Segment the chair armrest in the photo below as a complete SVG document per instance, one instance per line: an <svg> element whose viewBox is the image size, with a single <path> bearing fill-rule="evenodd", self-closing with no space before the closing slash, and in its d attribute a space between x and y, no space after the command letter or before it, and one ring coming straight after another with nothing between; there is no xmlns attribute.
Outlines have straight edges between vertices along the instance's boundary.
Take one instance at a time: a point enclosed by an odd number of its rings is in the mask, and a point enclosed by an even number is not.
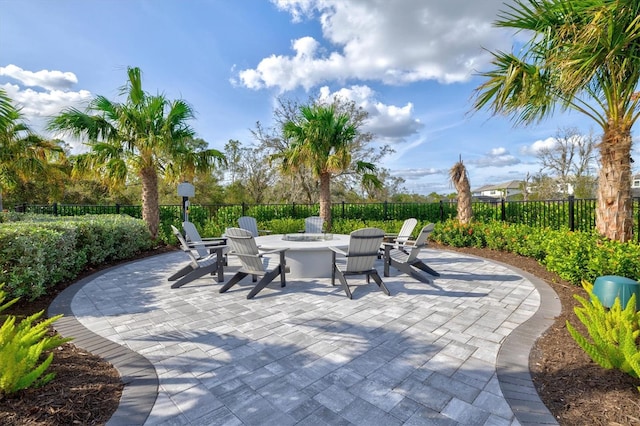
<svg viewBox="0 0 640 426"><path fill-rule="evenodd" d="M271 254L283 252L289 249L290 248L277 248L279 249L275 249L263 251L257 256L261 257L268 254Z"/></svg>
<svg viewBox="0 0 640 426"><path fill-rule="evenodd" d="M226 243L225 239L220 239L216 240L195 242L192 241L188 242L189 247L193 248L194 247L202 247L207 248L214 247L222 245L225 245Z"/></svg>
<svg viewBox="0 0 640 426"><path fill-rule="evenodd" d="M330 246L329 249L334 252L341 255L346 256L348 255L348 253L341 249L337 247Z"/></svg>
<svg viewBox="0 0 640 426"><path fill-rule="evenodd" d="M225 237L208 237L206 238L202 238L202 241L206 243L211 242L221 241L225 243L226 239Z"/></svg>

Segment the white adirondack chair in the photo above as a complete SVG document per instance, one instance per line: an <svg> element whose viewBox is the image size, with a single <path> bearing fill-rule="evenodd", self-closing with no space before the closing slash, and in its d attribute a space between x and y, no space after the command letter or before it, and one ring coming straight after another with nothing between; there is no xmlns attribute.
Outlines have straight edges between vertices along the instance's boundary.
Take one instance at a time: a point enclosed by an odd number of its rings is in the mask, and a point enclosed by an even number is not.
<svg viewBox="0 0 640 426"><path fill-rule="evenodd" d="M285 275L287 270L284 252L288 249L284 248L260 252L253 236L250 231L239 228L228 228L225 233L231 248L230 254L238 257L241 263L241 268L218 292L224 293L248 275L252 275L253 281L257 281L257 276L263 276L246 297L250 300L280 274L281 287L285 287L286 283ZM269 264L276 259L265 256L270 254L279 254L279 260L273 268L269 268Z"/></svg>
<svg viewBox="0 0 640 426"><path fill-rule="evenodd" d="M404 245L398 246L392 243L388 243L384 244L385 248L384 257L384 276L389 277L389 265L423 282L430 283L431 281L417 270L423 271L433 276L439 276L440 274L427 265L417 257L421 250L426 247L428 238L434 228L434 224L432 223L422 228L417 239L409 245Z"/></svg>
<svg viewBox="0 0 640 426"><path fill-rule="evenodd" d="M259 230L257 224L256 218L249 216L243 216L238 219L238 223L239 227L248 231L252 234L253 237L257 237L261 234L267 234L272 232L269 230Z"/></svg>
<svg viewBox="0 0 640 426"><path fill-rule="evenodd" d="M314 233L318 234L323 232L324 219L318 216L312 216L305 219L305 233Z"/></svg>
<svg viewBox="0 0 640 426"><path fill-rule="evenodd" d="M336 274L347 296L352 300L352 292L347 282L346 277L352 275L365 275L368 284L371 277L385 294L390 295L390 293L380 277L374 265L377 258L379 249L384 236L384 231L377 228L364 228L351 232L349 246L346 252L336 247L329 247L332 252L332 262L333 264L331 281L334 286ZM338 264L336 254L345 258L346 262Z"/></svg>
<svg viewBox="0 0 640 426"><path fill-rule="evenodd" d="M227 246L218 244L212 252L202 244L188 243L184 237L176 227L171 225L172 230L179 242L182 250L190 257L190 263L179 270L168 278L169 281L177 281L171 285L171 288L178 288L196 279L208 274L218 274L218 282L224 281L223 270L224 266L223 253Z"/></svg>

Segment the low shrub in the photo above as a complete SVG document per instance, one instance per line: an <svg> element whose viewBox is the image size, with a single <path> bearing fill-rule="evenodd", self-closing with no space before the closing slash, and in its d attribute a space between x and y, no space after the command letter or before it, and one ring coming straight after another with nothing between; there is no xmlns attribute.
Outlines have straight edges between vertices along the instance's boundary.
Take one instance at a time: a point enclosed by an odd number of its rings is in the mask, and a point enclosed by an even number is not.
<svg viewBox="0 0 640 426"><path fill-rule="evenodd" d="M481 248L486 247L486 236L484 232L484 225L480 223L474 222L467 224L463 224L456 220L448 220L441 223L437 223L431 236L431 239L439 243L456 247L476 247Z"/></svg>
<svg viewBox="0 0 640 426"><path fill-rule="evenodd" d="M580 284L582 280L593 281L596 277L604 275L618 275L636 279L640 277L640 245L633 242L622 243L603 238L594 231L570 231L566 229L557 230L493 221L485 223L475 222L465 225L453 220L449 220L437 224L430 238L439 243L456 247L485 247L496 250L508 251L536 259L550 271L557 273L560 277L576 285Z"/></svg>
<svg viewBox="0 0 640 426"><path fill-rule="evenodd" d="M6 282L8 292L15 297L25 297L31 300L46 294L47 290L62 281L74 278L83 268L100 264L108 261L129 258L142 251L150 249L153 243L151 239L145 222L122 215L87 215L83 216L58 218L49 216L28 221L5 223L0 224L0 270Z"/></svg>

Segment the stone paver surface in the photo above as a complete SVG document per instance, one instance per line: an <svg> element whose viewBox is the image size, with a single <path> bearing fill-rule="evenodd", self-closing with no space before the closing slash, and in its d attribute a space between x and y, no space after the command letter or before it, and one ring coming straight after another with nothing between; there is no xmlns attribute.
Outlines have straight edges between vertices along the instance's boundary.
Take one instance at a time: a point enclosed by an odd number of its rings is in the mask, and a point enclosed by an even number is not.
<svg viewBox="0 0 640 426"><path fill-rule="evenodd" d="M188 261L184 253L176 252L126 264L91 279L74 296L70 305L76 319L91 331L146 357L155 368L159 382L157 397L145 425L323 425L421 425L425 424L468 425L521 425L498 385L496 361L504 339L539 309L540 296L530 279L502 265L457 253L427 249L420 257L442 274L428 285L393 270L384 280L392 295L386 297L373 282L367 285L361 277L351 277L350 284L359 285L350 301L339 286L332 287L329 279L291 279L283 289L277 280L251 300L245 298L253 284L249 277L223 295L217 292L221 285L208 276L173 290L166 278ZM228 280L239 266L232 256L224 273Z"/></svg>

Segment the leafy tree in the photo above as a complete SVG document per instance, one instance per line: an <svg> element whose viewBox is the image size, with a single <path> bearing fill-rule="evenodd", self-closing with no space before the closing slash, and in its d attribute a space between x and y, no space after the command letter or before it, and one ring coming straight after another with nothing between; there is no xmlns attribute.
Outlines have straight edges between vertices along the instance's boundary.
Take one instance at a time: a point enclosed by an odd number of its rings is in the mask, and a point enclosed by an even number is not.
<svg viewBox="0 0 640 426"><path fill-rule="evenodd" d="M128 80L119 93L126 96L126 101L122 103L111 101L103 96L93 98L85 112L69 107L49 122L49 129L65 132L74 136L87 139L91 151L78 157L73 171L80 174L100 175L110 187L117 188L128 182L130 170L139 178L142 186L142 214L153 238L157 238L159 222L158 183L159 175L166 175L169 180L192 179L196 173L209 171L219 164L224 163L224 154L214 149L194 150L194 131L186 122L194 117L192 108L183 100L170 101L163 94L151 95L142 90L141 69L129 67L127 71Z"/></svg>
<svg viewBox="0 0 640 426"><path fill-rule="evenodd" d="M63 149L54 141L46 140L32 132L28 125L22 119L22 115L19 109L15 107L5 91L0 88L0 212L3 208L2 198L3 190L15 188L39 177L47 177L56 182L64 172L65 155Z"/></svg>
<svg viewBox="0 0 640 426"><path fill-rule="evenodd" d="M230 202L245 202L258 204L262 204L267 202L272 191L271 190L275 183L275 179L276 171L269 165L268 154L261 149L256 147L243 147L241 142L234 140L230 140L225 146L225 153L228 160L227 171L229 171L231 183L227 188L230 198Z"/></svg>
<svg viewBox="0 0 640 426"><path fill-rule="evenodd" d="M580 135L578 130L574 128L561 128L556 133L554 145L542 149L536 154L544 169L556 176L561 187L561 191L564 197L568 196L569 187L573 186L573 193L577 196L582 196L586 186L594 158L594 152L596 143L595 138L591 132L589 135ZM578 184L580 187L580 191L575 191Z"/></svg>
<svg viewBox="0 0 640 426"><path fill-rule="evenodd" d="M346 101L340 98L334 98L331 103L337 114L348 116L350 125L359 130L353 140L349 142L349 150L351 154L351 163L348 168L332 175L332 199L336 199L346 192L370 193L380 189L381 181L377 179L370 179L375 175L358 170L357 165L362 163L379 164L385 156L394 151L387 145L373 147L370 143L375 135L361 130L368 117L368 113L351 101ZM300 118L301 103L290 99L278 98L278 105L274 111L274 120L275 124L273 128L265 128L258 122L253 134L259 144L259 150L273 154L280 154L288 150L293 140L282 132L286 122L295 122ZM274 193L277 200L284 202L316 203L319 199L319 181L313 174L310 168L302 163L296 170L281 176L274 186ZM326 102L320 99L308 99L306 106L327 106ZM383 169L377 168L376 176L381 176Z"/></svg>
<svg viewBox="0 0 640 426"><path fill-rule="evenodd" d="M349 115L337 112L333 105L306 105L301 107L299 116L294 120L283 123L283 134L292 141L284 152L272 155L272 159L278 161L284 173L294 173L302 166L307 167L319 182L320 188L319 200L320 208L320 215L327 224L327 228L331 230L331 180L333 176L348 169L352 164L350 144L356 137L358 132L357 127L350 123ZM379 182L373 173L376 169L372 163L360 161L355 165L358 172L362 173L367 180Z"/></svg>
<svg viewBox="0 0 640 426"><path fill-rule="evenodd" d="M640 2L633 0L515 0L499 17L495 25L532 34L519 56L513 53L493 52L493 69L481 74L487 80L476 89L475 109L487 107L496 113L511 115L518 124L538 121L552 114L557 106L578 111L593 119L604 131L599 147L601 167L599 177L596 227L600 234L611 239L629 241L632 236L632 216L630 152L632 143L631 128L638 118L640 97L636 91L640 75Z"/></svg>

